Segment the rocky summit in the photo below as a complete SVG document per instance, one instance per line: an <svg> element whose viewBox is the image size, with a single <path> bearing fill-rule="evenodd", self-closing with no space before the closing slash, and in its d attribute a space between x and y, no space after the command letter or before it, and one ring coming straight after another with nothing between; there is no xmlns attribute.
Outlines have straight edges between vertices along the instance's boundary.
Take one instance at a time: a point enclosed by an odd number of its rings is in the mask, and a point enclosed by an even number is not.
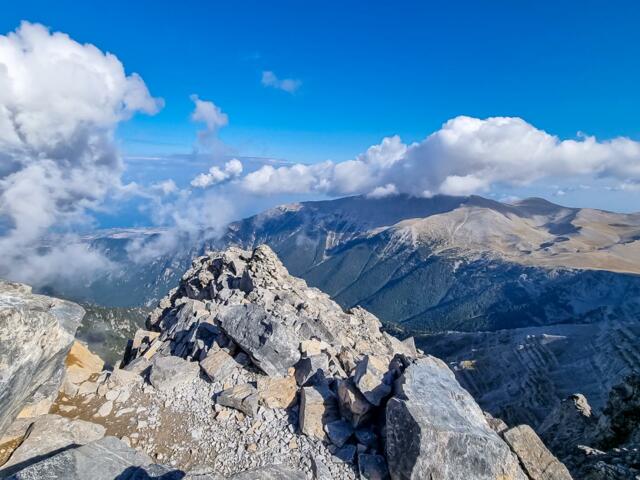
<svg viewBox="0 0 640 480"><path fill-rule="evenodd" d="M75 479L304 479L390 479L571 480L571 470L598 480L636 477L615 476L610 472L634 472L636 456L637 382L633 379L615 390L603 415L593 419L586 400L567 401L543 423L542 439L529 425L508 426L482 410L444 362L417 349L412 338L401 341L383 331L379 320L361 307L345 311L322 292L291 275L269 247L261 246L252 251L232 248L197 258L178 284L148 317L146 328L136 331L119 366L107 371L103 362L80 343L72 344L72 332L52 362L51 378L58 378L56 399L45 412L32 412L17 419L17 412L47 380L35 367L28 376L14 369L3 371L3 380L12 392L12 403L1 403L0 415L6 420L0 433L0 477L16 479L62 478ZM14 335L23 319L19 312L33 311L45 317L56 300L30 297L26 287L12 286L2 291L5 321L0 327L2 342L26 341ZM58 339L53 335L40 338L40 346L53 346ZM64 312L82 312L64 302ZM12 299L22 294L22 303Z"/></svg>

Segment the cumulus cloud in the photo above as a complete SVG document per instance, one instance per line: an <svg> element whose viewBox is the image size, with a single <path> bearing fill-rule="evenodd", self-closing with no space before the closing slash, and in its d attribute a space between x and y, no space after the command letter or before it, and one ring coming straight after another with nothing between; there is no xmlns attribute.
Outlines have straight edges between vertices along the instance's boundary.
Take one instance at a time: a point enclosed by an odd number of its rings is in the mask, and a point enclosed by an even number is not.
<svg viewBox="0 0 640 480"><path fill-rule="evenodd" d="M202 173L196 176L190 183L194 188L204 188L222 183L238 177L242 174L243 166L240 160L235 158L225 163L223 168L216 166L211 167L207 173Z"/></svg>
<svg viewBox="0 0 640 480"><path fill-rule="evenodd" d="M55 275L78 275L91 267L105 266L105 261L92 252L66 238L63 246L52 245L42 249L43 238L53 231L60 233L79 223L90 221L87 212L101 204L107 196L123 188L121 181L123 164L112 139L117 124L138 112L152 114L162 107L162 101L152 97L140 76L126 73L122 64L114 55L102 52L93 45L78 43L63 33L51 33L45 26L23 22L16 31L0 37L0 252L0 275L24 281L51 281Z"/></svg>
<svg viewBox="0 0 640 480"><path fill-rule="evenodd" d="M261 82L263 86L278 89L286 92L292 94L296 92L302 84L301 80L288 78L282 79L278 78L276 74L272 71L262 71L262 77Z"/></svg>
<svg viewBox="0 0 640 480"><path fill-rule="evenodd" d="M310 165L299 164L277 168L266 166L243 177L240 182L243 189L256 194L295 193L321 193L334 196L356 194L367 194L375 196L403 193L419 196L429 196L437 194L462 195L488 191L495 185L523 186L546 177L581 177L585 176L616 179L629 186L640 181L640 143L623 137L600 141L594 137L581 135L576 139L561 139L535 127L520 118L498 117L483 119L461 116L450 120L422 141L407 146L396 136L386 138L354 159L342 162L326 162Z"/></svg>

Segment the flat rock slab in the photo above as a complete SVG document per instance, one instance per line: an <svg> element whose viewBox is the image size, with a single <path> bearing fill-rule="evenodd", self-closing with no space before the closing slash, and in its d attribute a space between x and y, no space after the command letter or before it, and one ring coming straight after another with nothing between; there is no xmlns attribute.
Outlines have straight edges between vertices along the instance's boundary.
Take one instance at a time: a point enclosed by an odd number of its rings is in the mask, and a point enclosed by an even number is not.
<svg viewBox="0 0 640 480"><path fill-rule="evenodd" d="M221 392L216 399L216 403L228 407L238 410L250 416L254 416L257 413L259 397L257 389L252 385L247 383L232 387Z"/></svg>
<svg viewBox="0 0 640 480"><path fill-rule="evenodd" d="M73 420L53 414L48 414L37 418L29 428L26 437L22 443L14 452L7 462L2 468L9 471L34 458L44 457L62 449L72 446L83 445L101 438L105 435L105 428L101 425L81 420Z"/></svg>
<svg viewBox="0 0 640 480"><path fill-rule="evenodd" d="M566 466L559 461L547 448L535 432L527 425L520 425L504 432L503 436L505 440L516 454L531 480L571 480L572 478Z"/></svg>
<svg viewBox="0 0 640 480"><path fill-rule="evenodd" d="M129 447L122 441L114 437L105 437L94 442L75 448L69 448L57 454L44 459L25 462L25 467L8 478L12 480L32 480L53 479L76 480L99 480L130 479L132 474L136 472L138 466L152 464L151 460L148 456Z"/></svg>
<svg viewBox="0 0 640 480"><path fill-rule="evenodd" d="M239 473L231 476L228 480L306 480L306 476L303 472L279 465L273 465Z"/></svg>
<svg viewBox="0 0 640 480"><path fill-rule="evenodd" d="M200 362L200 366L210 380L214 381L223 382L237 369L240 367L237 361L227 352L221 349L216 351L210 351L208 355Z"/></svg>
<svg viewBox="0 0 640 480"><path fill-rule="evenodd" d="M257 387L260 403L269 408L288 408L296 403L297 387L295 378L292 376L280 378L276 378L261 376L257 378Z"/></svg>
<svg viewBox="0 0 640 480"><path fill-rule="evenodd" d="M467 391L458 384L452 371L441 360L428 356L410 364L397 383L397 390L386 406L386 451L391 479L411 479L436 478L440 480L472 479L477 480L523 480L527 478L521 469L518 460L509 447L488 425L482 411Z"/></svg>
<svg viewBox="0 0 640 480"><path fill-rule="evenodd" d="M188 361L176 356L167 356L157 355L153 357L151 371L149 379L150 383L158 390L166 392L170 392L176 388L193 382L199 375L200 369L198 363Z"/></svg>

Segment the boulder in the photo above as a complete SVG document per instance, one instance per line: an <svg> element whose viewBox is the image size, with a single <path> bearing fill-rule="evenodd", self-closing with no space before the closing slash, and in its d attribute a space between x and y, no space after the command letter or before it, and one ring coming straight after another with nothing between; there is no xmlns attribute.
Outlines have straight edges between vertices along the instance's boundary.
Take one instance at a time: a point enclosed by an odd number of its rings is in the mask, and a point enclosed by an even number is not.
<svg viewBox="0 0 640 480"><path fill-rule="evenodd" d="M571 480L572 478L568 470L556 457L552 455L532 428L527 425L521 425L503 432L503 437L508 444L518 457L525 471L531 480Z"/></svg>
<svg viewBox="0 0 640 480"><path fill-rule="evenodd" d="M105 435L105 428L101 425L81 420L72 420L58 415L48 414L40 417L32 423L26 433L26 437L11 456L0 472L0 478L8 472L13 472L32 459L50 456L71 446L83 445L101 438Z"/></svg>
<svg viewBox="0 0 640 480"><path fill-rule="evenodd" d="M176 388L193 382L199 375L199 365L195 362L190 362L176 356L167 356L157 355L153 357L151 371L149 379L150 383L157 389L164 392L170 392Z"/></svg>
<svg viewBox="0 0 640 480"><path fill-rule="evenodd" d="M228 353L224 350L221 349L216 351L210 351L206 357L200 362L200 366L210 380L215 381L222 382L234 372L239 366L235 359Z"/></svg>
<svg viewBox="0 0 640 480"><path fill-rule="evenodd" d="M340 419L339 411L335 394L325 385L316 385L301 388L299 423L301 431L305 434L309 436L324 440L328 439L324 429L324 425Z"/></svg>
<svg viewBox="0 0 640 480"><path fill-rule="evenodd" d="M0 281L0 433L4 431L28 402L36 396L36 403L40 405L37 412L47 411L53 401L63 380L64 362L74 340L75 333L84 315L84 310L76 304L41 295L31 294L31 288L25 285Z"/></svg>
<svg viewBox="0 0 640 480"><path fill-rule="evenodd" d="M288 408L295 404L297 393L297 387L295 378L291 376L281 378L275 377L259 376L257 380L257 387L260 403L269 408Z"/></svg>
<svg viewBox="0 0 640 480"><path fill-rule="evenodd" d="M285 322L272 316L261 306L254 304L243 304L224 308L218 315L218 319L225 332L249 355L257 366L269 376L285 376L289 368L296 364L301 356L298 348L300 340L294 330L287 326Z"/></svg>
<svg viewBox="0 0 640 480"><path fill-rule="evenodd" d="M354 375L354 383L367 400L375 406L379 406L382 402L391 392L392 375L389 371L389 361L387 357L367 355L357 364Z"/></svg>
<svg viewBox="0 0 640 480"><path fill-rule="evenodd" d="M221 392L216 399L216 402L220 405L236 409L250 416L254 416L256 414L258 407L259 396L256 388L250 384L246 383L246 384L237 385Z"/></svg>
<svg viewBox="0 0 640 480"><path fill-rule="evenodd" d="M151 464L152 460L148 456L129 447L122 441L114 437L105 437L101 439L76 448L64 449L58 453L44 458L35 458L24 463L24 467L7 478L11 480L39 480L46 479L83 480L114 480L131 480L136 472L138 466ZM151 478L147 476L137 478Z"/></svg>
<svg viewBox="0 0 640 480"><path fill-rule="evenodd" d="M488 425L482 411L468 392L459 385L452 371L441 360L428 356L411 363L396 383L396 392L386 405L386 453L391 479L410 479L437 478L443 480L457 480L466 478L478 480L515 479L522 480L526 479L517 459L508 446Z"/></svg>

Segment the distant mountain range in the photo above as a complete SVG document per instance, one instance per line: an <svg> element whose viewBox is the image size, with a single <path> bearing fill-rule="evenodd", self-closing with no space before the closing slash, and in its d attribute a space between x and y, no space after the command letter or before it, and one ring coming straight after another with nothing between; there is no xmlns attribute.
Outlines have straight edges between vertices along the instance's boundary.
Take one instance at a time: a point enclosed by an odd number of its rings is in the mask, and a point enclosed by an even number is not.
<svg viewBox="0 0 640 480"><path fill-rule="evenodd" d="M69 291L51 290L74 299L106 306L127 307L153 304L176 284L195 256L234 244L249 249L265 242L272 247L292 274L330 294L343 307L362 305L380 318L388 329L402 335L416 335L420 346L454 364L462 384L474 394L484 408L511 421L534 422L572 388L583 388L595 407L601 406L609 387L640 362L638 327L640 316L640 215L563 207L538 198L507 204L476 196L419 198L395 196L379 199L359 197L284 205L229 225L227 232L216 241L182 245L181 250L144 264L128 264L126 250L131 240L149 241L161 233L151 230L115 230L92 236L86 240L123 266L122 271Z"/></svg>

